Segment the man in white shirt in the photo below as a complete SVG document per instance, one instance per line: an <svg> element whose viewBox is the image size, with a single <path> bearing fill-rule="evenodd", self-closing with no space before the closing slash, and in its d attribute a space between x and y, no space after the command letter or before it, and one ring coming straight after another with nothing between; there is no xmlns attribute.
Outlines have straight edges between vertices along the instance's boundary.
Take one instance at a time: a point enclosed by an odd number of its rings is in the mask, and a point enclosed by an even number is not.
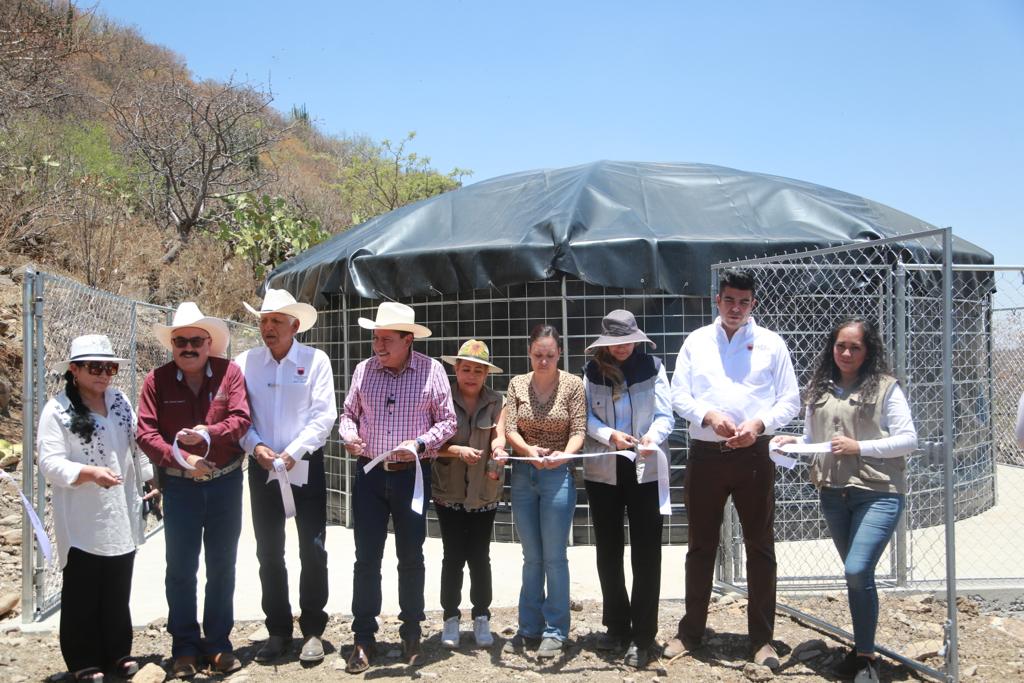
<svg viewBox="0 0 1024 683"><path fill-rule="evenodd" d="M259 312L245 303L246 308L260 319L260 333L266 346L244 352L235 359L244 373L252 417L252 426L240 443L251 456L248 479L262 590L262 605L269 637L254 658L260 663L270 663L287 653L291 644L293 623L284 553L286 517L294 515L298 532L301 568L299 588L300 620L303 642L299 658L304 662L320 662L325 657L321 638L329 616L324 610L328 597L327 553L325 547L326 519L326 484L322 449L337 418L333 373L329 358L324 352L299 343L293 336L312 327L318 314L312 306L296 302L288 291L268 289Z"/></svg>
<svg viewBox="0 0 1024 683"><path fill-rule="evenodd" d="M715 322L691 333L681 347L672 381L673 409L689 422L690 447L684 495L688 518L688 549L686 559L686 613L680 621L677 635L666 645L665 654L668 658L699 647L705 630L722 519L727 498L732 497L742 527L746 551L749 595L748 630L754 662L775 669L780 665L773 644L776 579L774 544L774 465L768 457L769 437L796 417L800 406L799 390L788 349L779 335L758 326L750 315L756 303L754 277L750 271L731 269L722 272L716 299L719 315Z"/></svg>

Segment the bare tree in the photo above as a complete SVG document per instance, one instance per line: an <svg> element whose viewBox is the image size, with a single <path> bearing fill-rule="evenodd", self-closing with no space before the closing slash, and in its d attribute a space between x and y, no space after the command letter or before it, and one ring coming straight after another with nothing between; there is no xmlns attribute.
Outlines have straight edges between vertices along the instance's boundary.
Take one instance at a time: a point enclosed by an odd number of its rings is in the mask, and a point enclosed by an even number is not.
<svg viewBox="0 0 1024 683"><path fill-rule="evenodd" d="M108 102L116 128L130 154L139 160L147 190L144 199L153 215L175 231L175 236L163 258L164 263L171 263L195 230L215 220L228 209L216 200L260 189L275 178L266 153L287 129L272 123L269 108L272 94L252 86L233 82L194 84L179 76L172 76L165 80L117 87Z"/></svg>

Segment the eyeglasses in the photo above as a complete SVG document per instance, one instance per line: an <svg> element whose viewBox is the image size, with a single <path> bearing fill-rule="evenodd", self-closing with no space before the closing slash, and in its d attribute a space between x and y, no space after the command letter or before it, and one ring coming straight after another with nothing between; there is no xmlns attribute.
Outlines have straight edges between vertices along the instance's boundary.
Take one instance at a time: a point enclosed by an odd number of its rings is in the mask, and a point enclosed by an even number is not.
<svg viewBox="0 0 1024 683"><path fill-rule="evenodd" d="M210 337L206 336L197 336L188 338L179 336L175 336L171 340L174 346L179 349L183 349L190 345L194 349L200 349Z"/></svg>
<svg viewBox="0 0 1024 683"><path fill-rule="evenodd" d="M119 373L119 364L111 362L87 361L89 362L75 362L76 366L86 368L89 374L99 376L105 373L108 376L113 376Z"/></svg>

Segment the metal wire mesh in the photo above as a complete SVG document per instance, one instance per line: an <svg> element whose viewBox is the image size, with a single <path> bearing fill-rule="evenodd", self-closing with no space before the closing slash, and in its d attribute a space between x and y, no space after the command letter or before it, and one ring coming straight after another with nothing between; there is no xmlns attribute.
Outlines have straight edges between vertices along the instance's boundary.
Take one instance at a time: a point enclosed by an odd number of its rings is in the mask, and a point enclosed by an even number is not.
<svg viewBox="0 0 1024 683"><path fill-rule="evenodd" d="M113 379L112 385L122 391L136 405L146 373L171 359L170 355L156 340L150 331L154 323L169 324L173 309L132 300L90 287L65 277L46 273L36 273L26 278L34 300L31 325L35 337L31 357L24 362L34 364L33 381L29 389L30 400L26 401L24 420L34 426L45 402L64 388L64 380L58 366L66 358L72 339L83 334L105 334L110 338L115 354L130 359ZM31 581L33 605L26 605L25 614L39 616L59 606L62 581L61 569L57 564L45 565L39 553L23 552L23 580ZM50 538L55 542L50 489L39 472L26 469L25 477L32 489L32 500ZM237 353L261 342L257 328L229 321L232 336L231 351ZM34 453L34 443L26 442L24 447ZM28 456L25 461L34 465L34 458Z"/></svg>
<svg viewBox="0 0 1024 683"><path fill-rule="evenodd" d="M705 297L683 297L650 291L605 288L567 277L504 287L473 290L452 295L423 296L402 302L414 307L417 321L431 328L433 335L413 347L433 358L455 353L461 343L470 338L483 339L489 346L493 362L504 369L504 374L491 376L491 388L504 393L511 377L529 371L527 340L531 327L539 322L554 324L563 334L563 369L579 375L586 361L585 347L600 333L600 322L606 313L620 307L631 311L651 339L670 374L686 334L710 321L710 300ZM370 355L370 333L357 325L358 317L373 318L379 301L338 295L319 313L319 323L302 340L325 351L333 362L340 406L355 366ZM350 507L348 495L354 465L334 433L325 448L328 486L328 517L332 522L348 524ZM682 507L682 485L686 454L685 428L681 420L670 439L671 455L670 494L676 510L662 532L665 544L686 543L685 513ZM577 472L578 503L573 526L572 543L593 544L589 507L581 473ZM496 517L494 540L509 541L516 539L507 493ZM433 509L428 511L428 534L440 535Z"/></svg>

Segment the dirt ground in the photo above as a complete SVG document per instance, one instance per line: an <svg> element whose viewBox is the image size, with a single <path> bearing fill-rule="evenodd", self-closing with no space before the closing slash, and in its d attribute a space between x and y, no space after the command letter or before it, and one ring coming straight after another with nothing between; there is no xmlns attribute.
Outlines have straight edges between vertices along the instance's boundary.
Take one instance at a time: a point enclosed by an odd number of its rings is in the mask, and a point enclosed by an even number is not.
<svg viewBox="0 0 1024 683"><path fill-rule="evenodd" d="M693 657L687 656L672 663L656 660L644 672L624 667L617 657L595 651L594 639L601 631L599 603L574 604L571 646L562 658L550 663L537 661L536 657L505 652L503 646L515 632L515 608L497 609L491 618L496 644L485 650L474 647L469 623L463 622L463 643L456 652L440 647L441 614L431 613L424 625L423 663L414 669L398 662L398 619L384 615L379 639L381 656L368 672L351 679L412 678L457 682L554 680L566 683L589 682L728 681L769 680L770 672L747 666L745 600L729 596L713 604L706 646ZM961 601L961 669L964 680L995 681L1020 680L1024 673L1024 621L1014 616L995 616L978 610L986 604L967 599ZM348 618L334 615L324 636L328 654L325 662L308 668L297 660L297 640L291 655L277 665L267 666L252 662L254 655L265 632L258 622L237 623L232 637L244 668L230 677L232 683L290 680L329 681L351 677L342 670L351 640ZM777 618L776 641L784 666L774 677L789 682L829 679L828 668L842 656L845 645L781 614ZM63 679L63 666L56 634L23 634L14 621L0 623L9 630L0 637L0 680L14 683ZM944 605L925 598L883 598L881 637L890 641L918 628L902 624L897 615L915 614L913 622L932 623L943 618ZM160 621L136 632L133 651L142 662L169 666L170 638ZM848 620L844 599L817 597L796 600L805 610L836 619L839 624ZM672 633L684 607L677 600L662 602L660 636ZM885 663L882 667L882 680L919 680L918 676L902 666ZM931 666L941 665L939 657L925 658ZM202 674L195 681L211 680Z"/></svg>

